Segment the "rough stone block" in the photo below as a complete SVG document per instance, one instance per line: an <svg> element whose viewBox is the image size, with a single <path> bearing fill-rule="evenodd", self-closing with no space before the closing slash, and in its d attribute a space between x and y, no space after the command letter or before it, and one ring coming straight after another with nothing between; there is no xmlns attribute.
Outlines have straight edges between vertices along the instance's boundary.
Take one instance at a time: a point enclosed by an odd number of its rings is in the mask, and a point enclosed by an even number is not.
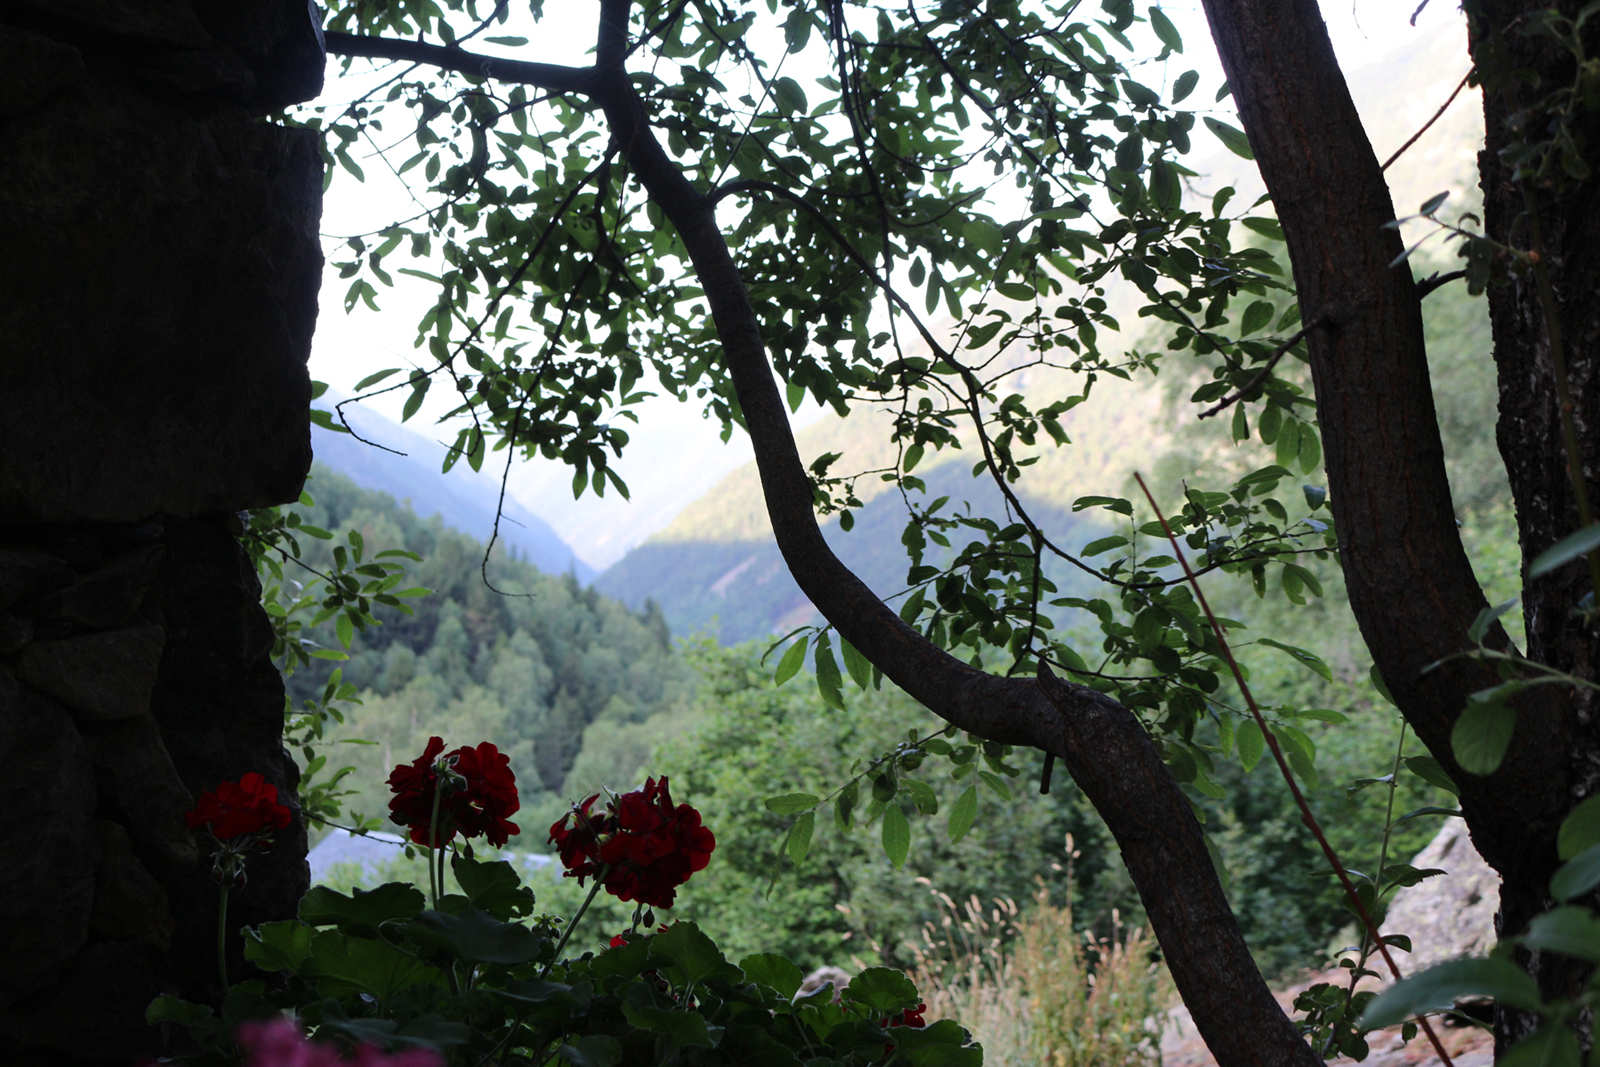
<svg viewBox="0 0 1600 1067"><path fill-rule="evenodd" d="M99 856L93 826L96 797L94 777L85 746L67 711L47 698L22 686L0 684L0 746L6 771L0 778L0 854L6 858L0 865L0 1006L13 1002L19 994L54 977L86 941Z"/></svg>
<svg viewBox="0 0 1600 1067"><path fill-rule="evenodd" d="M191 868L200 860L195 837L182 816L193 807L193 797L177 773L153 717L144 715L112 722L85 725L84 734L100 793L117 811L138 850L158 856L163 862Z"/></svg>
<svg viewBox="0 0 1600 1067"><path fill-rule="evenodd" d="M137 521L159 512L182 516L283 502L297 497L310 460L308 356L322 271L318 224L322 167L314 133L255 122L239 111L211 111L198 118L145 97L93 67L88 75L23 113L0 120L0 316L7 354L0 362L0 513L8 522ZM84 313L84 280L97 279L94 311Z"/></svg>
<svg viewBox="0 0 1600 1067"><path fill-rule="evenodd" d="M101 633L90 633L57 640L33 641L17 655L13 668L20 679L62 702L81 722L124 719L149 713L166 634L161 625L149 623Z"/></svg>
<svg viewBox="0 0 1600 1067"><path fill-rule="evenodd" d="M0 609L8 608L18 601L67 584L72 580L73 575L67 563L56 556L40 552L0 548Z"/></svg>
<svg viewBox="0 0 1600 1067"><path fill-rule="evenodd" d="M120 824L107 820L97 820L95 826L101 850L101 857L89 925L96 934L113 941L134 941L163 950L167 948L175 925L165 891L138 859L126 830Z"/></svg>
<svg viewBox="0 0 1600 1067"><path fill-rule="evenodd" d="M36 619L66 618L76 626L102 630L120 626L131 618L144 600L164 550L159 544L153 544L115 557L93 571L80 577L75 583L28 604L22 611Z"/></svg>

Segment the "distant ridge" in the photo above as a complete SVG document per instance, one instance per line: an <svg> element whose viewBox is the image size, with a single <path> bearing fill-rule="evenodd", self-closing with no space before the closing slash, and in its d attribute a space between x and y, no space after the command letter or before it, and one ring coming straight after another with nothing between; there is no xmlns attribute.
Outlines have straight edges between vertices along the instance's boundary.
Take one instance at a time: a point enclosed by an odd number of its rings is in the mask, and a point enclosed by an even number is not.
<svg viewBox="0 0 1600 1067"><path fill-rule="evenodd" d="M388 493L424 518L439 514L446 524L487 543L492 531L500 498L500 482L461 463L448 473L441 471L447 447L358 404L346 405L343 414L357 434L394 452L366 444L351 435L312 426L313 457L365 488ZM597 574L544 521L506 494L498 536L506 546L546 573L559 574L571 570L582 583L591 583ZM345 398L329 390L317 403L326 409Z"/></svg>

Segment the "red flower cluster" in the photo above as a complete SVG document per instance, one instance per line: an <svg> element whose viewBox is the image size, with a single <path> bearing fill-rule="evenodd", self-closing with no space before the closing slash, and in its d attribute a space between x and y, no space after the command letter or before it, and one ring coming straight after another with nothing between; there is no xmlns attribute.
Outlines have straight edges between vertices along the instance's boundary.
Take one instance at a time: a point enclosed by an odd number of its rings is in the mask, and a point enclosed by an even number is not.
<svg viewBox="0 0 1600 1067"><path fill-rule="evenodd" d="M885 1019L882 1025L885 1029L895 1027L926 1028L926 1023L923 1016L926 1011L926 1004L919 1004L914 1007L906 1009L898 1015Z"/></svg>
<svg viewBox="0 0 1600 1067"><path fill-rule="evenodd" d="M252 772L244 775L238 782L223 781L212 792L202 793L193 809L185 814L186 823L192 828L206 827L217 840L226 841L246 835L266 834L288 826L292 816L289 808L277 801L277 787L266 782L260 774Z"/></svg>
<svg viewBox="0 0 1600 1067"><path fill-rule="evenodd" d="M387 782L396 795L390 802L391 819L399 825L409 827L412 842L438 848L452 841L457 831L467 838L484 835L492 846L501 847L521 829L507 818L519 809L520 801L508 757L498 751L495 745L486 741L475 747L463 747L441 757L445 743L441 737L433 736L422 755L413 764L396 766ZM441 766L445 768L445 788L439 800L439 842L429 841L436 793L439 789Z"/></svg>
<svg viewBox="0 0 1600 1067"><path fill-rule="evenodd" d="M550 841L556 845L568 877L598 877L606 890L624 901L636 901L651 907L672 907L676 888L706 866L716 843L713 833L702 825L700 813L688 804L672 805L667 777L649 779L642 789L626 793L607 803L605 812L597 814L591 810L599 795L591 795L550 828Z"/></svg>

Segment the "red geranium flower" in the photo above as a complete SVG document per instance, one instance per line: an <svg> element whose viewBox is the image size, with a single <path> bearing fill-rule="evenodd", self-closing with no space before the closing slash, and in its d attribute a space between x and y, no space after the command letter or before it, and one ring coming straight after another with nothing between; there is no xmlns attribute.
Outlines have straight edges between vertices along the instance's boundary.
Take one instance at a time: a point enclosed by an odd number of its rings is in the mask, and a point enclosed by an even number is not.
<svg viewBox="0 0 1600 1067"><path fill-rule="evenodd" d="M520 828L506 817L519 810L520 802L508 757L498 751L495 745L486 741L475 747L463 747L443 756L444 740L434 735L417 761L395 767L387 781L395 796L390 803L391 820L409 828L412 842L436 848L452 841L458 829L465 838L485 836L492 846L505 846L509 836L519 834ZM435 797L439 789L441 766L445 771L445 788L439 800L439 842L429 841Z"/></svg>
<svg viewBox="0 0 1600 1067"><path fill-rule="evenodd" d="M238 782L223 781L212 792L202 793L193 809L185 814L186 823L192 828L207 827L216 840L225 841L246 835L265 834L288 826L292 817L290 809L277 801L277 789L259 774L252 772L244 775Z"/></svg>
<svg viewBox="0 0 1600 1067"><path fill-rule="evenodd" d="M713 833L702 825L699 812L688 804L672 805L667 779L648 778L644 788L620 795L607 803L605 812L597 814L590 810L599 795L590 796L550 828L550 839L557 847L568 877L599 876L605 889L623 901L637 901L650 907L672 907L676 888L706 866L716 843Z"/></svg>

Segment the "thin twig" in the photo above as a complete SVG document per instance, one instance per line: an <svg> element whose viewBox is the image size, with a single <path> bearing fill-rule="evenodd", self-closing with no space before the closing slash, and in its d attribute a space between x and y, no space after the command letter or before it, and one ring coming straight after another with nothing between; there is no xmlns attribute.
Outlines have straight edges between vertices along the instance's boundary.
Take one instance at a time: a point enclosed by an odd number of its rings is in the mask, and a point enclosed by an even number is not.
<svg viewBox="0 0 1600 1067"><path fill-rule="evenodd" d="M1252 391L1264 382L1287 351L1302 339L1313 329L1332 321L1332 315L1325 313L1303 327L1279 346L1269 359L1267 363L1245 386L1200 414L1198 418L1203 419L1216 415Z"/></svg>
<svg viewBox="0 0 1600 1067"><path fill-rule="evenodd" d="M1270 729L1228 644L1224 630L1213 613L1197 579L1190 570L1185 554L1154 497L1140 474L1135 473L1135 478L1152 507L1203 610L1223 656L1291 792L1302 817L1339 880L1354 910L1363 923L1372 944L1376 945L1396 982L1402 977L1369 911L1361 900L1349 875L1321 828L1292 773L1275 736ZM1419 1015L1418 1020L1444 1067L1454 1067L1453 1062L1427 1020Z"/></svg>
<svg viewBox="0 0 1600 1067"><path fill-rule="evenodd" d="M1379 169L1385 171L1424 134L1445 112L1468 83L1474 71L1469 70L1445 102L1424 125L1395 152ZM1416 16L1415 13L1411 19L1414 26ZM1427 6L1425 0L1423 6ZM1417 13L1421 11L1419 6Z"/></svg>

